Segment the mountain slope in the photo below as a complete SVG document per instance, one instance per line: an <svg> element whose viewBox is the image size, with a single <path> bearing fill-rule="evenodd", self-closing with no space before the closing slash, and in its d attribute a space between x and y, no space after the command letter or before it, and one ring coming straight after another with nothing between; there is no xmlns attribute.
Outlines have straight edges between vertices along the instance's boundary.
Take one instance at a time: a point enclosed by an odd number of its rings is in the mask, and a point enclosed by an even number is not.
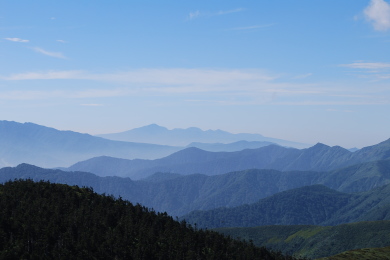
<svg viewBox="0 0 390 260"><path fill-rule="evenodd" d="M330 172L295 171L283 172L272 170L260 169L247 170L212 176L198 174L188 175L182 175L170 173L157 173L144 180L134 181L129 178L111 177L99 177L93 174L84 172L66 172L58 170L44 169L30 165L23 164L13 168L7 167L0 170L0 182L21 178L31 178L35 180L49 180L53 182L63 183L74 185L93 187L97 192L118 195L135 203L141 203L147 207L151 207L159 211L166 211L173 216L180 216L195 210L207 210L219 207L233 207L254 202L282 191L315 184L324 184L329 187L344 192L357 192L368 191L374 188L390 183L390 160L367 163Z"/></svg>
<svg viewBox="0 0 390 260"><path fill-rule="evenodd" d="M266 146L271 145L275 145L275 143L263 141L246 141L242 140L244 141L239 141L231 143L223 144L225 143L207 143L195 142L191 143L186 147L195 147L201 149L205 151L216 152L229 152L240 151L246 149L255 149Z"/></svg>
<svg viewBox="0 0 390 260"><path fill-rule="evenodd" d="M373 248L366 248L351 250L332 256L318 259L316 260L368 260L366 259L373 260L379 260L388 259L390 254L390 246L385 246L387 247Z"/></svg>
<svg viewBox="0 0 390 260"><path fill-rule="evenodd" d="M179 150L181 148L175 147L136 143L113 141L93 136L86 134L82 134L70 131L61 131L51 128L38 125L31 123L21 123L6 121L0 121L0 167L17 165L21 163L26 163L35 164L44 167L49 167L68 166L78 161L87 159L93 157L104 155L130 159L137 158L159 158L170 154Z"/></svg>
<svg viewBox="0 0 390 260"><path fill-rule="evenodd" d="M293 148L287 148L276 145L271 145L255 149L249 149L233 152L207 152L193 147L182 150L163 158L155 160L121 160L106 157L94 158L74 164L67 170L76 171L86 171L94 173L100 176L107 176L114 175L139 179L145 178L157 172L170 172L184 174L188 174L199 173L209 175L215 175L233 171L237 171L256 168L259 169L273 169L283 171L290 171L294 170L307 171L330 171L356 164L378 160L390 159L390 139L373 146L363 148L355 152L351 152L338 146L330 147L323 144L317 144L309 148L300 150Z"/></svg>
<svg viewBox="0 0 390 260"><path fill-rule="evenodd" d="M273 250L281 251L286 254L297 255L314 259L320 257L324 257L334 255L348 250L375 247L383 247L390 244L390 220L380 221L360 222L335 226L298 226L294 225L288 226L266 226L243 228L219 228L214 230L232 237L239 237L246 240L252 240L256 246L264 246ZM382 258L377 258L367 257L361 259L385 259L382 253ZM334 259L359 259L361 258L336 258Z"/></svg>
<svg viewBox="0 0 390 260"><path fill-rule="evenodd" d="M10 182L0 185L0 204L2 211L0 218L0 258L5 259L161 259L286 259L261 248L257 248L252 244L227 238L216 232L195 230L187 226L185 222L180 223L163 213L157 213L140 205L133 205L127 201L97 194L90 189L42 182L36 183L29 180Z"/></svg>
<svg viewBox="0 0 390 260"><path fill-rule="evenodd" d="M205 211L195 211L182 217L191 223L196 223L200 227L206 228L229 227L248 227L270 225L335 225L359 221L378 220L386 220L390 219L390 184L367 192L355 194L348 194L335 191L321 185L308 186L282 192L266 198L262 199L255 203L231 208L222 208Z"/></svg>
<svg viewBox="0 0 390 260"><path fill-rule="evenodd" d="M154 143L164 145L186 146L189 144L194 142L209 143L230 143L240 141L255 141L270 142L285 146L300 148L308 147L310 145L294 142L273 138L265 137L259 134L234 134L220 130L210 130L204 131L196 127L192 127L185 129L181 129L177 128L170 130L164 127L154 124L153 124L119 133L107 134L98 135L98 136L112 140L136 142Z"/></svg>

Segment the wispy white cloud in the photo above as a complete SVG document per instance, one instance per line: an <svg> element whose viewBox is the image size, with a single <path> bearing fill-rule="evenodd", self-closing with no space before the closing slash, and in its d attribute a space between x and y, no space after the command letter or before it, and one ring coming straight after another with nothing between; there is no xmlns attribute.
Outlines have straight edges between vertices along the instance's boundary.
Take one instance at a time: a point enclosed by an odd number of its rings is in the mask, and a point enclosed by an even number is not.
<svg viewBox="0 0 390 260"><path fill-rule="evenodd" d="M58 42L62 43L66 43L66 41L64 40L55 40Z"/></svg>
<svg viewBox="0 0 390 260"><path fill-rule="evenodd" d="M257 25L242 27L235 27L228 30L252 30L261 28L265 28L270 27L276 25L274 24L267 24L263 25Z"/></svg>
<svg viewBox="0 0 390 260"><path fill-rule="evenodd" d="M308 73L306 74L298 75L292 78L295 79L304 79L309 77L313 75L312 73Z"/></svg>
<svg viewBox="0 0 390 260"><path fill-rule="evenodd" d="M201 15L200 11L198 9L197 11L191 12L189 13L188 18L190 20L194 19Z"/></svg>
<svg viewBox="0 0 390 260"><path fill-rule="evenodd" d="M94 107L99 107L104 105L102 104L98 104L95 103L91 104L80 104L81 106Z"/></svg>
<svg viewBox="0 0 390 260"><path fill-rule="evenodd" d="M225 10L221 10L216 12L212 12L202 11L197 10L189 13L187 18L188 20L192 20L196 18L204 16L207 17L225 15L240 12L245 10L245 8L235 8L237 9Z"/></svg>
<svg viewBox="0 0 390 260"><path fill-rule="evenodd" d="M6 40L16 42L25 43L29 42L29 40L18 38L3 38Z"/></svg>
<svg viewBox="0 0 390 260"><path fill-rule="evenodd" d="M353 62L355 63L348 64L344 64L340 65L340 66L349 68L354 69L354 75L360 78L370 79L375 81L386 80L390 79L390 63L376 62Z"/></svg>
<svg viewBox="0 0 390 260"><path fill-rule="evenodd" d="M368 62L355 62L353 63L340 65L340 66L352 68L359 69L371 69L369 70L376 69L386 69L390 68L390 63L369 62Z"/></svg>
<svg viewBox="0 0 390 260"><path fill-rule="evenodd" d="M0 76L0 79L5 80L40 80L61 79L78 79L82 78L84 72L82 71L49 71L45 72L30 72L17 74L13 74L9 76Z"/></svg>
<svg viewBox="0 0 390 260"><path fill-rule="evenodd" d="M390 29L390 4L387 2L383 0L371 0L369 4L364 11L365 18L372 24L375 30L381 31L385 31Z"/></svg>
<svg viewBox="0 0 390 260"><path fill-rule="evenodd" d="M222 10L215 13L215 15L224 15L234 13L240 12L245 10L245 8L235 8L237 9L227 10Z"/></svg>
<svg viewBox="0 0 390 260"><path fill-rule="evenodd" d="M0 99L16 100L31 99L70 98L74 99L122 97L129 96L133 97L138 96L151 97L155 96L166 97L180 96L184 100L191 100L191 102L210 102L223 105L251 105L268 103L284 105L290 104L303 105L367 104L388 104L390 100L390 92L387 86L381 88L378 84L370 86L370 88L340 85L333 83L302 83L298 81L292 81L291 77L284 77L257 69L193 69L174 68L170 69L142 69L116 72L100 73L94 73L86 71L58 71L32 72L0 76L0 80L7 81L52 80L84 80L95 81L96 89L74 88L61 88L61 91L53 91L48 88L44 91L29 91L27 87L26 91L0 91ZM15 85L26 86L23 82ZM66 85L66 82L61 82L61 86Z"/></svg>
<svg viewBox="0 0 390 260"><path fill-rule="evenodd" d="M0 100L33 100L54 99L58 98L65 99L74 99L93 98L97 98L118 97L133 94L131 91L124 89L117 88L119 89L88 89L79 91L65 90L48 90L32 91L28 90L20 91L6 91L0 92Z"/></svg>
<svg viewBox="0 0 390 260"><path fill-rule="evenodd" d="M55 58L66 59L66 58L62 53L58 52L54 52L48 51L38 47L33 47L35 48L31 48L35 51L39 53L43 54L47 56L53 57Z"/></svg>
<svg viewBox="0 0 390 260"><path fill-rule="evenodd" d="M356 111L351 110L347 110L333 109L326 109L326 111L331 112L338 112L351 113Z"/></svg>
<svg viewBox="0 0 390 260"><path fill-rule="evenodd" d="M188 69L174 68L172 69L142 69L119 72L111 73L91 73L83 71L58 71L36 72L30 72L18 74L14 74L9 76L0 76L0 79L7 80L31 80L64 79L79 79L117 82L132 83L152 86L155 85L197 85L203 84L212 85L222 85L227 83L249 81L269 81L279 77L257 69L229 69Z"/></svg>

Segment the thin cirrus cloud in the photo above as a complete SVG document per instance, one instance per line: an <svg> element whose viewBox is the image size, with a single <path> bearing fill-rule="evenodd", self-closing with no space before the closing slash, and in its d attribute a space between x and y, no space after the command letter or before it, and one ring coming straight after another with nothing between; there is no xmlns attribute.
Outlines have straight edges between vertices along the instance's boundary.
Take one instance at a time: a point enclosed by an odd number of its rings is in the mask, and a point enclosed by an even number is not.
<svg viewBox="0 0 390 260"><path fill-rule="evenodd" d="M217 12L202 12L198 10L196 11L190 12L187 18L188 20L192 20L202 16L207 17L224 15L229 14L240 12L245 10L245 8L235 8L237 9L225 10L221 10Z"/></svg>
<svg viewBox="0 0 390 260"><path fill-rule="evenodd" d="M274 24L267 24L263 25L255 25L251 26L239 27L235 27L228 30L230 30L234 31L235 30L239 31L246 30L253 30L257 29L270 27L276 25Z"/></svg>
<svg viewBox="0 0 390 260"><path fill-rule="evenodd" d="M390 79L390 63L372 62L354 62L356 63L347 64L343 64L339 66L350 68L356 70L356 75L360 78L365 78L375 80L375 81L386 80Z"/></svg>
<svg viewBox="0 0 390 260"><path fill-rule="evenodd" d="M372 62L355 62L353 63L340 65L340 66L352 68L357 69L367 69L371 70L384 69L390 69L390 63L382 63L376 62L378 63Z"/></svg>
<svg viewBox="0 0 390 260"><path fill-rule="evenodd" d="M67 90L47 90L33 91L29 90L21 91L8 91L0 92L0 100L17 100L21 101L26 100L35 100L54 99L58 98L63 99L76 99L93 98L97 98L118 97L133 94L130 90L118 88L119 89L89 89L77 91ZM89 104L90 106L93 104Z"/></svg>
<svg viewBox="0 0 390 260"><path fill-rule="evenodd" d="M382 31L386 31L390 29L390 4L387 2L383 0L371 0L369 4L365 9L364 11L364 15L367 21L371 23L375 30Z"/></svg>
<svg viewBox="0 0 390 260"><path fill-rule="evenodd" d="M38 80L61 79L77 79L115 82L132 83L151 86L156 85L223 85L246 81L247 82L270 81L279 77L257 69L191 69L174 68L170 69L142 69L119 72L107 73L91 73L84 71L58 71L36 72L30 72L18 74L14 74L9 76L0 76L0 79L5 80Z"/></svg>
<svg viewBox="0 0 390 260"><path fill-rule="evenodd" d="M54 52L48 51L38 47L31 48L34 50L34 51L42 54L48 56L61 59L67 59L62 53L58 52Z"/></svg>
<svg viewBox="0 0 390 260"><path fill-rule="evenodd" d="M18 38L3 38L6 40L14 42L26 43L30 41L29 40Z"/></svg>
<svg viewBox="0 0 390 260"><path fill-rule="evenodd" d="M389 96L388 90L371 88L367 90L344 86L333 86L309 83L302 83L282 82L283 78L257 69L139 69L127 71L106 73L93 73L85 71L59 71L33 72L4 76L0 76L0 80L10 80L14 81L27 80L87 80L96 81L100 83L96 89L82 89L78 90L72 89L29 91L18 91L0 92L0 99L13 100L33 100L57 98L70 98L74 99L93 98L103 98L131 96L181 96L187 99L207 100L216 98L219 104L230 105L271 103L275 104L310 105L321 105L338 103L343 104L361 104L384 103L381 98ZM105 87L104 83L108 83Z"/></svg>
<svg viewBox="0 0 390 260"><path fill-rule="evenodd" d="M103 104L91 103L89 104L80 104L81 106L92 107L98 107L103 106Z"/></svg>

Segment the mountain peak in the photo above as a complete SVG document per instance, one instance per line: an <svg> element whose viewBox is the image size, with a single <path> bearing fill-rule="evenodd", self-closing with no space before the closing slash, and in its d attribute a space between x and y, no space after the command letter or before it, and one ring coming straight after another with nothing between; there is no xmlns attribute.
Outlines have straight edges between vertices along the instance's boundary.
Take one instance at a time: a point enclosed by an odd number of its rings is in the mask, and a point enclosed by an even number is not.
<svg viewBox="0 0 390 260"><path fill-rule="evenodd" d="M168 131L168 129L162 126L160 126L156 124L152 124L137 128L128 131L132 132L130 131L136 131L136 132L140 131L148 133L155 133Z"/></svg>
<svg viewBox="0 0 390 260"><path fill-rule="evenodd" d="M328 148L331 147L322 143L319 142L313 146L307 149L317 149L315 150L320 149Z"/></svg>
<svg viewBox="0 0 390 260"><path fill-rule="evenodd" d="M156 129L168 129L164 127L156 124L154 123L149 125L147 125L139 128L143 128Z"/></svg>

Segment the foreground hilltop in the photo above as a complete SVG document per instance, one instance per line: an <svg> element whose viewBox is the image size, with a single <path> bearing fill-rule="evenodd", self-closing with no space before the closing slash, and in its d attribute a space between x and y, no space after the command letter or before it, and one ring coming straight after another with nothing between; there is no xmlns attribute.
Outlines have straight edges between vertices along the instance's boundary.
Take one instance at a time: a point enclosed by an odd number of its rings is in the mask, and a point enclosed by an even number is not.
<svg viewBox="0 0 390 260"><path fill-rule="evenodd" d="M259 248L250 243L234 240L212 231L206 231L193 229L184 222L177 222L165 213L157 213L140 205L133 205L127 201L94 193L92 189L44 182L34 182L30 180L20 180L0 185L0 207L3 211L0 215L0 259L40 259L44 256L48 259L294 259L272 253L263 248Z"/></svg>

